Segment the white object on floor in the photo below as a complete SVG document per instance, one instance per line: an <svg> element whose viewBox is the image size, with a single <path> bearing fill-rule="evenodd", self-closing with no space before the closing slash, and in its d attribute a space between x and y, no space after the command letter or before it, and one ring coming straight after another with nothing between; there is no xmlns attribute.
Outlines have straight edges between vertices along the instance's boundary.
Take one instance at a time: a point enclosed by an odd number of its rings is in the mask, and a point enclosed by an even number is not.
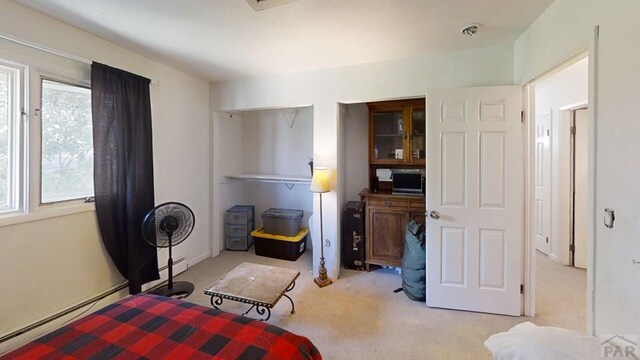
<svg viewBox="0 0 640 360"><path fill-rule="evenodd" d="M492 352L494 360L545 360L549 359L560 360L591 360L600 359L600 343L597 338L584 335L578 332L556 327L538 326L530 322L524 322L513 327L508 331L492 335L483 344Z"/></svg>

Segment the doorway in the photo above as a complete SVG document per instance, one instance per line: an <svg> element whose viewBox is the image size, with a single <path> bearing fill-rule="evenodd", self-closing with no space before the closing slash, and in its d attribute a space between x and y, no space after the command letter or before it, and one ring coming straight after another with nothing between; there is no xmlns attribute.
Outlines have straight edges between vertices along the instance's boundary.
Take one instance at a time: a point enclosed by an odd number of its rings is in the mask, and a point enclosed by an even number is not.
<svg viewBox="0 0 640 360"><path fill-rule="evenodd" d="M589 122L588 100L589 96L589 59L584 56L553 71L529 85L531 132L530 142L531 146L530 229L532 270L535 277L534 312L529 311L526 315L534 315L546 325L562 327L586 332L587 280L586 272L588 255L587 246L589 220L588 214Z"/></svg>

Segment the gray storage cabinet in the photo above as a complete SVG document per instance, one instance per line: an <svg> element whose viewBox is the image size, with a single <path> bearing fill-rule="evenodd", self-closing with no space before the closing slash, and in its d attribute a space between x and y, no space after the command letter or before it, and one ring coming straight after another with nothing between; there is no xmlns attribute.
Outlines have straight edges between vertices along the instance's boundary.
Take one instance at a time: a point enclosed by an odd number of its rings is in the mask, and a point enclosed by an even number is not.
<svg viewBox="0 0 640 360"><path fill-rule="evenodd" d="M225 237L225 248L228 250L240 250L247 251L253 244L253 238L250 233L254 230L254 206L250 205L235 205L227 210L225 216L225 227L224 231Z"/></svg>

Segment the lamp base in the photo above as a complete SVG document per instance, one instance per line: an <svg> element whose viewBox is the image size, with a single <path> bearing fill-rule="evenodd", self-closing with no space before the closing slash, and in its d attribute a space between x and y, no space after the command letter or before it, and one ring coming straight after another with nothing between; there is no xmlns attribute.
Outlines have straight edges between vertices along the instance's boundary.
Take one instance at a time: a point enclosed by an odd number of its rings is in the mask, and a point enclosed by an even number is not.
<svg viewBox="0 0 640 360"><path fill-rule="evenodd" d="M331 279L328 278L322 279L319 277L317 278L315 278L314 281L320 288L330 285L333 283Z"/></svg>

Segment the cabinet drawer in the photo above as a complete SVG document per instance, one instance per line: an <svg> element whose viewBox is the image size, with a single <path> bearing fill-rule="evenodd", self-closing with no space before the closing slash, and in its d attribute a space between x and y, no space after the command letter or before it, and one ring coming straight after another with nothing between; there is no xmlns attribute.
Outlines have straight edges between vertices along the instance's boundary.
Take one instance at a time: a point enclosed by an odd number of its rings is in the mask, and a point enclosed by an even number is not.
<svg viewBox="0 0 640 360"><path fill-rule="evenodd" d="M386 199L382 198L369 198L369 205L376 207L404 208L404 209L408 208L409 202L407 199L402 199L390 198Z"/></svg>
<svg viewBox="0 0 640 360"><path fill-rule="evenodd" d="M244 237L248 236L253 229L250 229L250 225L248 224L245 225L241 224L227 224L229 223L225 224L225 233L224 233L226 237Z"/></svg>
<svg viewBox="0 0 640 360"><path fill-rule="evenodd" d="M242 250L247 251L253 243L253 239L251 236L239 237L230 237L226 236L225 239L225 246L227 250Z"/></svg>
<svg viewBox="0 0 640 360"><path fill-rule="evenodd" d="M425 211L425 201L422 199L418 200L418 199L414 200L410 200L410 204L409 206L412 212L413 211Z"/></svg>
<svg viewBox="0 0 640 360"><path fill-rule="evenodd" d="M253 213L252 212L244 211L227 211L225 215L225 222L231 224L247 224L254 218L252 217Z"/></svg>

